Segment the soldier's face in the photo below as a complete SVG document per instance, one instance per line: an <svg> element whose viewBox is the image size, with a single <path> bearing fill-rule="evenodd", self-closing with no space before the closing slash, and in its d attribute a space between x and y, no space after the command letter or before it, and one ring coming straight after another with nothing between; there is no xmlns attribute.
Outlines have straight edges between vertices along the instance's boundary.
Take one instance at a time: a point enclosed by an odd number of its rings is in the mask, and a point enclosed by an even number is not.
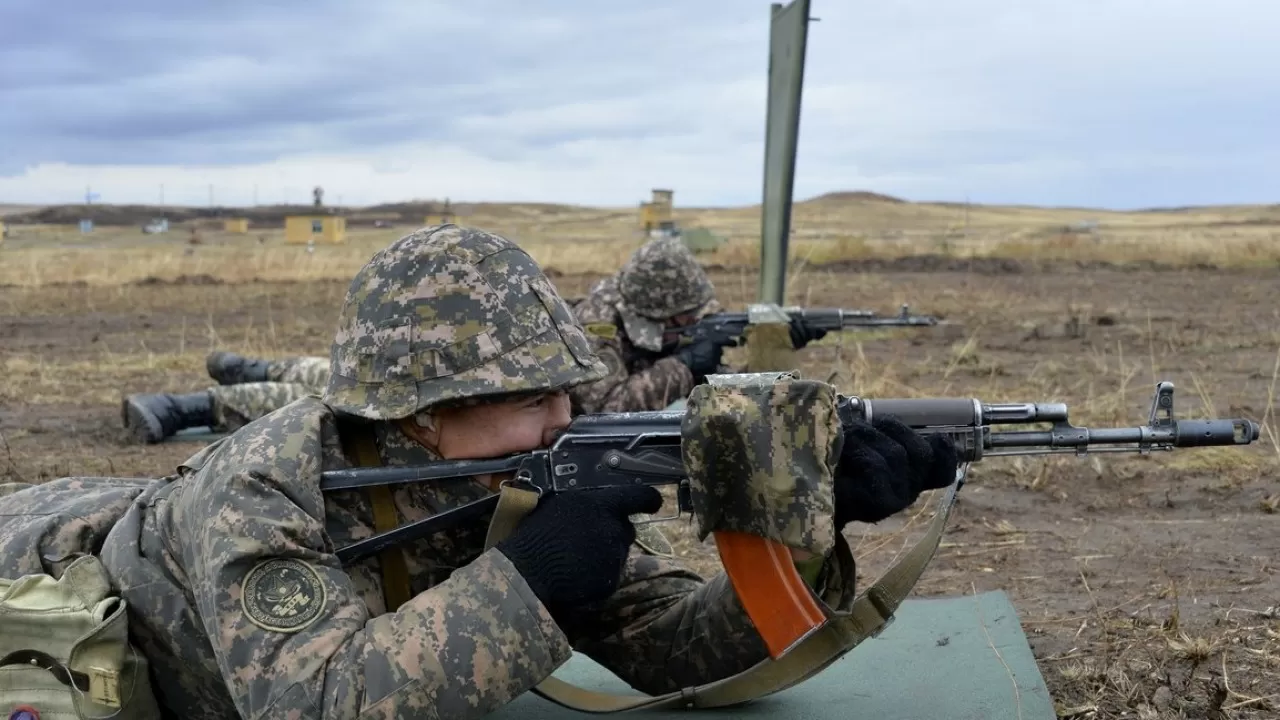
<svg viewBox="0 0 1280 720"><path fill-rule="evenodd" d="M529 451L549 446L570 421L570 402L567 392L558 392L494 403L444 409L435 415L435 429L426 432L424 438L443 459L482 459Z"/></svg>
<svg viewBox="0 0 1280 720"><path fill-rule="evenodd" d="M681 328L691 325L697 321L697 315L691 312L687 312L669 318L666 326L673 328Z"/></svg>
<svg viewBox="0 0 1280 720"><path fill-rule="evenodd" d="M678 329L694 324L698 319L697 315L691 312L687 312L666 319L663 336L663 345L669 345L675 343L678 337Z"/></svg>

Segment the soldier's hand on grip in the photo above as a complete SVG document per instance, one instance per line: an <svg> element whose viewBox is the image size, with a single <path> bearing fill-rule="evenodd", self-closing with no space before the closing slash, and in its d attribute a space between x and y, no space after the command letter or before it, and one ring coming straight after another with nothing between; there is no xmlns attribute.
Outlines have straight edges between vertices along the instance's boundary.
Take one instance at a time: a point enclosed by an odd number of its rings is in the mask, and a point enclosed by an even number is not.
<svg viewBox="0 0 1280 720"><path fill-rule="evenodd" d="M683 347L676 353L676 357L689 368L696 381L700 382L708 375L717 373L723 357L723 349L726 345L735 346L734 342L718 340L712 337L703 337Z"/></svg>
<svg viewBox="0 0 1280 720"><path fill-rule="evenodd" d="M791 317L789 331L792 343L794 349L798 350L803 348L813 341L819 340L827 335L827 331L823 329L816 327L805 321L801 316Z"/></svg>
<svg viewBox="0 0 1280 720"><path fill-rule="evenodd" d="M654 487L628 486L557 493L543 498L535 509L524 518L514 532L496 546L513 564L559 624L563 624L565 613L603 601L617 591L623 566L635 537L635 529L629 518L632 514L658 512L664 499Z"/></svg>
<svg viewBox="0 0 1280 720"><path fill-rule="evenodd" d="M893 417L885 416L868 423L858 420L844 426L844 440L835 475L834 498L835 525L841 529L850 521L874 523L908 508L924 490L946 487L954 481L958 460L955 446L947 436L933 434L923 436Z"/></svg>

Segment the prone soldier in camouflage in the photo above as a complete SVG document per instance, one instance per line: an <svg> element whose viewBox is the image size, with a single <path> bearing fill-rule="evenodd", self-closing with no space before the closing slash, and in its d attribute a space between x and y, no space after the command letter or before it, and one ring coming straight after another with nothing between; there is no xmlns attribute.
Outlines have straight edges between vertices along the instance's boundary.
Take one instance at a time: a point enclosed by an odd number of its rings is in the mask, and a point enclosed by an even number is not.
<svg viewBox="0 0 1280 720"><path fill-rule="evenodd" d="M485 549L488 517L400 546L410 592L400 607L389 607L383 554L343 564L335 549L375 534L377 504L362 490L320 491L321 472L351 467L370 451L382 465L506 455L547 446L570 421L567 390L607 373L564 302L531 258L509 240L479 230L447 225L418 230L376 254L350 284L331 351L329 381L322 397L304 397L201 450L171 476L141 487L135 480L95 488L86 478L66 478L35 486L0 488L0 576L58 571L58 562L79 552L98 552L128 607L132 642L149 659L158 701L169 716L199 720L234 717L365 718L477 718L497 709L547 678L576 648L643 692L659 693L727 677L767 658L766 650L724 574L705 580L671 560L639 551L631 515L658 512L663 498L654 488L637 486L547 494L504 541ZM924 488L947 486L954 476L955 452L944 438L928 442L905 426L882 418L877 426L844 428L834 478L834 534L813 534L791 553L819 597L833 604L850 594L855 574L830 551L846 516L899 512ZM397 525L411 522L495 493L499 477L393 485L391 506ZM840 507L851 496L868 507Z"/></svg>
<svg viewBox="0 0 1280 720"><path fill-rule="evenodd" d="M692 324L708 314L722 311L710 278L680 238L662 237L649 241L635 251L616 275L603 279L593 287L586 298L574 308L575 315L584 326L595 350L609 370L601 380L579 386L570 392L575 413L657 411L684 397L709 374L723 371L722 360L725 341L709 338L679 348L663 331ZM825 331L806 327L797 319L792 335L796 349L825 335Z"/></svg>
<svg viewBox="0 0 1280 720"><path fill-rule="evenodd" d="M230 432L302 397L322 393L328 379L329 361L326 357L300 356L276 360L252 358L225 351L216 351L207 356L206 367L209 375L220 384L195 393L133 393L122 400L121 417L123 426L133 440L146 444L158 443L184 429L206 427L216 432Z"/></svg>

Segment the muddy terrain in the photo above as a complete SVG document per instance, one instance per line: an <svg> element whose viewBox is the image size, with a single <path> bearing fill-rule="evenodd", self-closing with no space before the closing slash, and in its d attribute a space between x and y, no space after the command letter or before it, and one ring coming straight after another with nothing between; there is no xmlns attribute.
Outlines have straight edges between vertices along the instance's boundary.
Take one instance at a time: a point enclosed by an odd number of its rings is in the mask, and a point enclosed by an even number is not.
<svg viewBox="0 0 1280 720"><path fill-rule="evenodd" d="M1250 448L1189 450L1149 457L1117 455L993 458L974 465L937 558L916 590L920 594L965 594L1001 588L1015 603L1061 717L1276 717L1280 710L1280 457L1276 444L1273 394L1280 357L1280 279L1276 272L1065 267L1032 269L992 262L980 267L861 268L810 270L793 279L792 302L894 311L902 304L946 318L943 327L834 335L802 353L802 370L811 377L832 378L845 392L882 397L936 395L976 397L988 402L1057 401L1069 403L1074 423L1095 426L1135 425L1144 422L1155 381L1170 380L1177 386L1177 412L1184 416L1247 417L1265 424L1263 439ZM143 447L122 442L118 404L122 393L205 388L204 354L215 347L269 355L324 354L346 284L338 282L229 284L198 278L191 282L150 282L109 287L59 286L0 288L0 478L34 482L65 475L158 476L200 448L194 441ZM864 582L870 581L928 518L929 497L903 516L876 527L850 527ZM756 292L754 274L719 270L713 274L724 303L735 309ZM714 547L692 541L683 522L667 527L684 558L704 571L716 569ZM564 275L555 280L565 294L582 294L596 277Z"/></svg>

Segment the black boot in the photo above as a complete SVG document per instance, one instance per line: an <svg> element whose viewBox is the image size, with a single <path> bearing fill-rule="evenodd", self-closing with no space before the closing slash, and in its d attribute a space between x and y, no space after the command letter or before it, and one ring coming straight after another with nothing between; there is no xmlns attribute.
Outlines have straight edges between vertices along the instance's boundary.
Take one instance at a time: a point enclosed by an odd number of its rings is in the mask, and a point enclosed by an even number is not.
<svg viewBox="0 0 1280 720"><path fill-rule="evenodd" d="M267 373L269 361L249 358L228 351L215 351L207 356L206 366L208 374L221 385L229 385L245 383L268 381Z"/></svg>
<svg viewBox="0 0 1280 720"><path fill-rule="evenodd" d="M205 391L191 394L136 394L126 397L122 404L122 418L124 426L133 440L145 444L155 444L183 429L214 425L211 392Z"/></svg>

